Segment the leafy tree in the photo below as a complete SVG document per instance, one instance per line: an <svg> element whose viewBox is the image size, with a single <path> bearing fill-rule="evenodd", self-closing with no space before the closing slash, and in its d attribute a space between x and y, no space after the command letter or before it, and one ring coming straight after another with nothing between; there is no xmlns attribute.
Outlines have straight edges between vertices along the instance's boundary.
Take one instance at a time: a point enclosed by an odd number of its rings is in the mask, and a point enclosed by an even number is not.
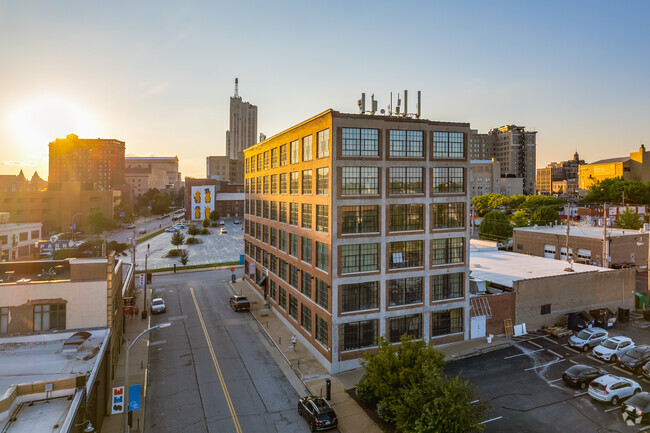
<svg viewBox="0 0 650 433"><path fill-rule="evenodd" d="M636 230L640 229L643 225L641 218L634 208L628 208L619 214L619 218L615 221L618 228L625 229L632 229Z"/></svg>
<svg viewBox="0 0 650 433"><path fill-rule="evenodd" d="M185 240L185 237L183 233L179 231L175 231L172 236L171 241L172 244L177 247L183 244Z"/></svg>
<svg viewBox="0 0 650 433"><path fill-rule="evenodd" d="M179 257L180 261L183 266L187 265L189 258L189 254L187 250L184 249L180 249L182 250L179 250Z"/></svg>
<svg viewBox="0 0 650 433"><path fill-rule="evenodd" d="M202 222L202 226L205 228L210 227L211 222L209 218L205 218Z"/></svg>
<svg viewBox="0 0 650 433"><path fill-rule="evenodd" d="M195 224L193 224L188 227L188 233L190 236L194 236L199 234L200 230Z"/></svg>
<svg viewBox="0 0 650 433"><path fill-rule="evenodd" d="M515 212L512 218L512 222L513 222L515 227L525 227L529 226L529 212L523 209L520 209L516 211Z"/></svg>
<svg viewBox="0 0 650 433"><path fill-rule="evenodd" d="M513 228L508 218L504 212L494 210L487 213L479 226L479 238L482 239L497 241L505 241L511 238L513 233Z"/></svg>
<svg viewBox="0 0 650 433"><path fill-rule="evenodd" d="M530 221L531 225L539 225L558 224L560 220L559 214L557 210L553 207L549 206L543 206L538 208L532 213Z"/></svg>
<svg viewBox="0 0 650 433"><path fill-rule="evenodd" d="M220 218L220 214L218 210L216 209L212 211L211 210L209 217L210 220L214 221L218 221Z"/></svg>
<svg viewBox="0 0 650 433"><path fill-rule="evenodd" d="M519 207L519 209L525 209L533 212L537 209L541 207L551 207L557 210L561 210L565 204L565 200L560 198L547 196L535 195L526 196L526 197Z"/></svg>
<svg viewBox="0 0 650 433"><path fill-rule="evenodd" d="M106 230L110 229L114 226L114 222L109 218L107 218L101 211L97 211L90 214L85 218L85 222L87 230L92 234L98 235L102 233Z"/></svg>
<svg viewBox="0 0 650 433"><path fill-rule="evenodd" d="M172 202L172 198L169 194L165 193L159 193L154 196L151 206L152 206L152 213L158 215L164 214L170 212L171 202Z"/></svg>
<svg viewBox="0 0 650 433"><path fill-rule="evenodd" d="M598 183L591 186L590 191L581 202L585 204L620 203L624 200L629 203L646 204L650 204L650 183L644 183L636 181L627 181L620 177L604 179Z"/></svg>
<svg viewBox="0 0 650 433"><path fill-rule="evenodd" d="M519 208L526 200L527 196L520 194L507 197L504 203L505 210L509 215Z"/></svg>

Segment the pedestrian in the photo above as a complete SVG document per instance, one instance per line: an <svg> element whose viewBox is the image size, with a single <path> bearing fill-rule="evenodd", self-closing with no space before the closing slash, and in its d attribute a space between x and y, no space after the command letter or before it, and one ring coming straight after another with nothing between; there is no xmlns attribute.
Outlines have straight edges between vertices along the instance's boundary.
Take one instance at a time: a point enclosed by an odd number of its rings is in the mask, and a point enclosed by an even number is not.
<svg viewBox="0 0 650 433"><path fill-rule="evenodd" d="M137 305L135 308L135 317L137 318L139 315L139 308Z"/></svg>
<svg viewBox="0 0 650 433"><path fill-rule="evenodd" d="M291 341L293 348L294 352L295 351L297 343L297 340L296 335L294 335L291 337Z"/></svg>

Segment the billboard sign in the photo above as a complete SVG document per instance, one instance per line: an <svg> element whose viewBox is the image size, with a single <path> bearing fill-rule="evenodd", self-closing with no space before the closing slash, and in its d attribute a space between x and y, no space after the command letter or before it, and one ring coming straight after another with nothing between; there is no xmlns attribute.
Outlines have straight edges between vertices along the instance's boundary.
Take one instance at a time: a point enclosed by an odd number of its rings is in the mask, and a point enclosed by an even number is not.
<svg viewBox="0 0 650 433"><path fill-rule="evenodd" d="M116 387L112 389L112 405L111 414L116 414L124 412L124 389L125 391L124 385L120 387Z"/></svg>
<svg viewBox="0 0 650 433"><path fill-rule="evenodd" d="M209 217L211 212L215 209L216 189L216 185L200 185L191 187L190 206L190 216L191 220L202 220Z"/></svg>

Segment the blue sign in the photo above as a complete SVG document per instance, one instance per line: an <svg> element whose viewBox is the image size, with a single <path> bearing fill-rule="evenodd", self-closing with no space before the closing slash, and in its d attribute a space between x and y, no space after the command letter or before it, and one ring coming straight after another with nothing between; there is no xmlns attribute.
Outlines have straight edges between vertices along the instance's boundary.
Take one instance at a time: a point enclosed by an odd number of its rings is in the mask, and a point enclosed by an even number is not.
<svg viewBox="0 0 650 433"><path fill-rule="evenodd" d="M75 230L76 230L77 226L76 228L76 223L73 223L72 225L72 229Z"/></svg>
<svg viewBox="0 0 650 433"><path fill-rule="evenodd" d="M140 383L135 385L129 385L129 411L140 410L141 408L141 387Z"/></svg>
<svg viewBox="0 0 650 433"><path fill-rule="evenodd" d="M239 263L240 265L244 265L244 255L242 255L244 254L240 255L240 263Z"/></svg>
<svg viewBox="0 0 650 433"><path fill-rule="evenodd" d="M124 212L120 212L120 217L123 218L124 218L125 214Z"/></svg>

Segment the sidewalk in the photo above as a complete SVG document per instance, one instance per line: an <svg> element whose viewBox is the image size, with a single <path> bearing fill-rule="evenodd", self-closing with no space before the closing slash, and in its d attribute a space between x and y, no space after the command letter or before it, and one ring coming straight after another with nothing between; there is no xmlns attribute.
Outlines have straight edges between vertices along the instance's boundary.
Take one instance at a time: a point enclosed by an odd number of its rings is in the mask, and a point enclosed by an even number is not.
<svg viewBox="0 0 650 433"><path fill-rule="evenodd" d="M144 431L144 421L148 356L149 336L145 335L133 346L129 353L129 385L142 384L141 409L132 412L131 433L139 433ZM143 307L143 288L136 288L135 293L136 306L140 309L140 317L127 317L125 323L126 328L124 335L130 344L140 333L149 327L150 321L150 315L145 319L141 318ZM124 413L112 415L108 412L104 419L100 433L124 433ZM112 386L124 386L125 379L126 346L122 343L118 364Z"/></svg>

